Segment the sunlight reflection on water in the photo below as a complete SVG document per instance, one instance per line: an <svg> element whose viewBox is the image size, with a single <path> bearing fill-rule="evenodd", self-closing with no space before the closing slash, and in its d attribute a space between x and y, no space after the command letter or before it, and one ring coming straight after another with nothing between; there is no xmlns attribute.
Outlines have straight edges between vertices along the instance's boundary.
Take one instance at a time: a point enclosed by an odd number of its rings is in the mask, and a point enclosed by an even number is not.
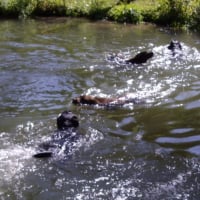
<svg viewBox="0 0 200 200"><path fill-rule="evenodd" d="M199 91L200 87L199 76L200 57L198 41L198 36L187 34L169 34L151 26L135 26L100 22L96 23L78 19L67 19L61 22L28 20L23 22L5 21L0 22L1 43L0 56L0 94L0 145L0 198L5 199L49 199L49 195L54 199L142 199L198 199L199 195L200 168L199 163L200 148L199 125L200 116L199 111ZM68 160L64 156L46 160L36 160L31 157L38 143L50 137L56 127L55 122L57 113L68 108L78 115L80 122L80 130L82 137ZM75 106L71 104L71 99L82 94L107 97L136 98L141 102L137 104L129 104L123 107L114 107L108 108L84 106ZM124 60L133 56L144 50L150 50L154 51L154 57L144 64L140 65L125 65ZM166 47L172 37L180 38L184 50L174 55ZM110 62L109 58L113 55L117 56Z"/></svg>

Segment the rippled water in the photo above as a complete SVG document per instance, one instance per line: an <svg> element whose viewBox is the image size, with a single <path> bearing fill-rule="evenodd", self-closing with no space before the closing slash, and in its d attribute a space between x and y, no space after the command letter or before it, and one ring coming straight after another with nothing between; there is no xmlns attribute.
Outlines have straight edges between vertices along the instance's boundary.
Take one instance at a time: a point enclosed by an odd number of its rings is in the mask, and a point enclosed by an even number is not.
<svg viewBox="0 0 200 200"><path fill-rule="evenodd" d="M36 200L55 199L120 199L199 199L200 192L200 166L199 162L200 148L199 120L200 116L200 43L199 36L193 33L179 32L174 32L149 25L141 25L137 26L117 24L106 22L93 22L77 19L51 19L19 21L6 20L0 21L0 126L0 199L32 199ZM58 113L68 108L78 115L80 122L80 131L83 136L77 145L69 159L55 158L42 160L32 158L36 146L51 135L56 128L55 121ZM117 97L124 96L142 99L145 103L134 105L129 104L123 107L107 109L87 106L79 107L71 105L71 99L83 93L92 95ZM114 53L128 59L143 50L152 50L155 56L145 64L137 66L125 65L117 60L112 62L108 59L109 55ZM166 48L171 39L177 39L182 42L183 50L175 55Z"/></svg>

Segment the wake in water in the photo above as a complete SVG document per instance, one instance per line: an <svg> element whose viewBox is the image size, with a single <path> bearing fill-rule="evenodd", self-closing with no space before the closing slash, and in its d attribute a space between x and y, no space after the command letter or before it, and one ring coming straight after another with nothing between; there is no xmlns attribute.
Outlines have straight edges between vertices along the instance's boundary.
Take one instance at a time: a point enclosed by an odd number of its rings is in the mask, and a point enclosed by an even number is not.
<svg viewBox="0 0 200 200"><path fill-rule="evenodd" d="M97 130L87 126L87 134L81 136L76 140L71 143L69 141L65 141L59 146L54 149L54 153L52 158L48 160L37 160L32 157L37 151L36 144L41 143L41 141L48 141L52 139L49 135L44 137L44 126L48 125L43 122L39 122L34 123L29 121L26 125L21 124L16 127L17 134L11 138L9 133L4 132L0 133L1 141L4 141L0 153L0 197L6 193L9 189L13 182L17 182L16 188L14 188L16 195L20 197L21 189L19 184L25 180L23 179L31 178L34 174L38 174L39 177L44 175L41 173L45 173L45 168L51 163L63 162L67 161L66 163L73 161L73 156L78 156L88 150L99 141L103 139L103 134ZM50 123L48 129L45 127L45 131L52 132L51 130L52 128ZM63 137L60 138L56 137L54 143L55 144L61 141L58 139L63 139ZM17 142L18 139L21 138L21 142ZM44 168L44 172L42 171Z"/></svg>
<svg viewBox="0 0 200 200"><path fill-rule="evenodd" d="M170 67L172 63L176 65L175 66L179 65L184 62L185 64L188 63L196 61L200 61L200 54L196 48L187 46L185 43L176 41L171 41L170 44L158 46L154 46L154 44L150 44L146 47L144 51L140 52L145 52L146 48L150 49L151 47L151 50L147 50L153 53L150 60L147 64L151 66L152 65L159 68L164 66L164 68ZM119 66L125 66L129 63L126 62L132 58L130 58L132 54L140 55L141 54L134 49L136 48L130 47L128 51L121 51L118 53L106 53L105 58L105 60L116 67ZM133 63L131 64L139 64L146 63L146 60L145 62ZM146 56L142 56L140 57L144 57Z"/></svg>
<svg viewBox="0 0 200 200"><path fill-rule="evenodd" d="M200 53L196 48L187 46L184 42L174 42L166 45L156 46L153 44L148 44L147 47L143 47L143 50L149 49L153 52L154 56L146 63L139 65L126 64L126 60L131 57L132 54L136 54L137 50L133 47L130 47L128 51L122 51L118 53L107 53L105 58L109 65L108 65L112 70L115 69L119 75L124 71L127 78L126 82L127 84L124 88L117 89L114 95L122 95L134 97L144 98L149 102L153 102L157 104L162 103L166 101L167 97L177 90L178 87L184 87L190 84L195 78L198 79L198 77L195 71L199 68L200 65L196 64L200 61ZM87 94L92 94L89 90ZM131 72L130 76L128 73Z"/></svg>
<svg viewBox="0 0 200 200"><path fill-rule="evenodd" d="M13 145L9 147L4 149L1 149L0 152L0 177L1 181L0 182L3 183L11 181L13 176L14 176L22 170L26 165L29 159L31 159L34 150L33 148L29 148L18 145Z"/></svg>

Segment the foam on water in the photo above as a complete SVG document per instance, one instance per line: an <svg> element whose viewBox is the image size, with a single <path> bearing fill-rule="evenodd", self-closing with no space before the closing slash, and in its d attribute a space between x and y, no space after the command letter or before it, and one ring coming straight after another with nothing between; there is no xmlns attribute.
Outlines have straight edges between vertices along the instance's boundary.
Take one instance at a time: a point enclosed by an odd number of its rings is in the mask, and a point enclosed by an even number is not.
<svg viewBox="0 0 200 200"><path fill-rule="evenodd" d="M1 149L0 152L0 182L4 182L4 181L8 182L12 180L12 177L16 174L20 172L26 164L26 161L27 163L29 158L30 160L34 152L34 150L33 148L29 148L23 147L19 145L14 145L14 144L9 148Z"/></svg>
<svg viewBox="0 0 200 200"><path fill-rule="evenodd" d="M144 49L151 48L154 53L154 57L142 65L127 65L117 69L117 66L129 57L135 53L140 50L130 48L128 51L123 51L118 54L111 55L108 53L107 61L112 63L114 69L114 65L117 71L118 70L122 69L128 72L133 69L137 75L138 72L140 75L135 79L128 79L126 87L117 90L116 93L122 95L122 94L127 95L130 93L134 93L134 97L135 96L147 99L150 101L158 102L158 100L166 99L170 95L180 87L187 86L191 80L197 79L196 72L198 65L194 65L194 63L198 62L200 57L200 53L196 48L188 46L181 42L182 50L176 50L173 52L167 48L168 45L155 46L154 44L147 45ZM163 76L163 78L158 81L158 76ZM147 73L152 78L147 79ZM191 74L192 69L194 69L194 73ZM139 72L143 71L143 74ZM120 58L120 62L118 61Z"/></svg>
<svg viewBox="0 0 200 200"><path fill-rule="evenodd" d="M163 32L154 27L124 25L101 22L94 23L70 19L63 23L59 23L53 18L51 23L31 20L21 22L12 20L0 22L1 42L1 89L1 127L0 142L1 146L0 155L0 198L5 200L16 199L79 199L89 200L94 199L145 199L185 199L199 199L200 166L199 161L200 150L199 125L199 91L200 87L199 76L200 63L199 42L199 37L194 34ZM39 143L49 138L56 128L54 118L50 117L67 108L74 109L80 120L82 136L70 153L69 159L65 159L64 151L61 151L57 157L48 159L35 159L31 157ZM84 93L97 96L110 97L125 97L146 100L143 105L127 105L126 109L108 110L71 106L71 98ZM134 57L138 52L152 50L155 56L142 65L126 65L124 60ZM183 48L182 52L178 51L174 54L166 49L171 37L178 38L182 43Z"/></svg>

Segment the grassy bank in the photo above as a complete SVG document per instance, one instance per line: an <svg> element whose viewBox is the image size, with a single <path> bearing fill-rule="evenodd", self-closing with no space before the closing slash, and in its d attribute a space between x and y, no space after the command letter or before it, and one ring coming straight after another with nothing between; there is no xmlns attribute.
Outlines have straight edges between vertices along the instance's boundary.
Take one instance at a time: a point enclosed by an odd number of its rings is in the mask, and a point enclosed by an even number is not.
<svg viewBox="0 0 200 200"><path fill-rule="evenodd" d="M81 17L85 17L96 20L97 19L105 19L112 20L123 23L125 22L129 23L133 23L148 22L155 23L161 25L177 27L187 27L200 30L198 26L200 21L200 0L1 0L0 5L0 16L3 17L22 17L22 18L38 16L64 16Z"/></svg>

